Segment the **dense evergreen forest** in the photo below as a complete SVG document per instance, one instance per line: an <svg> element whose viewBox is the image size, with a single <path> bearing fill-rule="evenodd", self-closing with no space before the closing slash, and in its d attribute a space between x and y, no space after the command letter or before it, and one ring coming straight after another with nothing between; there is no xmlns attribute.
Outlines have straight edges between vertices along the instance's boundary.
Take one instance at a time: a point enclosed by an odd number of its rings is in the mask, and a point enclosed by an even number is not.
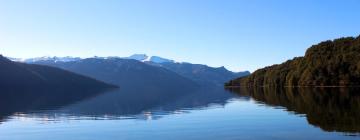
<svg viewBox="0 0 360 140"><path fill-rule="evenodd" d="M283 63L267 67L257 70L249 76L232 80L225 84L225 86L244 86L248 87L257 86L360 86L360 36L356 38L350 37L336 39L332 41L325 41L311 47L307 50L304 57L297 57L291 60L289 60Z"/></svg>

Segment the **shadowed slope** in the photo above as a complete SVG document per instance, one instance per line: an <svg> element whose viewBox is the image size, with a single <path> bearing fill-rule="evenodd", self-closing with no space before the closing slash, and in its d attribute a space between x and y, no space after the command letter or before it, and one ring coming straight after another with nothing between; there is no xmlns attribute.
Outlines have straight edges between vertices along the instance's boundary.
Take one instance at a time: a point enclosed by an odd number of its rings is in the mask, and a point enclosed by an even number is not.
<svg viewBox="0 0 360 140"><path fill-rule="evenodd" d="M39 61L37 64L47 65L57 67L74 72L98 79L112 84L119 85L123 88L143 88L149 90L157 90L162 89L159 87L165 87L162 92L167 92L171 93L172 90L167 91L167 89L186 90L191 90L196 88L197 84L190 80L175 73L164 68L149 65L136 60L113 58L105 59L89 58L78 61L68 62Z"/></svg>
<svg viewBox="0 0 360 140"><path fill-rule="evenodd" d="M67 71L61 69L45 66L36 65L32 64L28 64L13 62L9 60L2 56L0 56L0 86L2 89L23 88L106 88L117 87L97 80Z"/></svg>

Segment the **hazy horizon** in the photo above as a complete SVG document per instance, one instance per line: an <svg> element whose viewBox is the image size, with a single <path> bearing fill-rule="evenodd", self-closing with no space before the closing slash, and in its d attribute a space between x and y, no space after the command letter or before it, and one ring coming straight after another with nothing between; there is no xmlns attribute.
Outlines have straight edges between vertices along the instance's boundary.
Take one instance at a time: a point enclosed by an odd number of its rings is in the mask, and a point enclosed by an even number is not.
<svg viewBox="0 0 360 140"><path fill-rule="evenodd" d="M233 71L254 70L273 64L277 64L297 56L302 56L310 46L326 40L349 36L358 36L360 32L360 19L356 18L360 13L357 9L360 2L355 0L341 1L314 1L308 0L295 2L282 0L270 1L238 1L234 0L224 1L213 0L207 1L193 1L187 0L169 1L163 0L147 1L143 0L101 1L72 0L56 1L36 0L32 1L20 0L0 0L0 54L11 57L24 58L47 56L70 56L81 57L104 56L128 56L134 54L144 54L158 56L182 62L188 62L208 65L214 67L224 66Z"/></svg>

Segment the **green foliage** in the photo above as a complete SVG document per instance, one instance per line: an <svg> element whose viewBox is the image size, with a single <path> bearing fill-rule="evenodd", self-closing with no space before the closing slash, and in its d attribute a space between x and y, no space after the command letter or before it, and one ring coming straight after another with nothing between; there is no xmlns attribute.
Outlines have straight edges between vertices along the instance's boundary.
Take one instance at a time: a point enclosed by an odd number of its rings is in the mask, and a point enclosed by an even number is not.
<svg viewBox="0 0 360 140"><path fill-rule="evenodd" d="M360 86L360 37L355 38L351 37L336 39L332 41L325 41L311 47L307 50L304 57L297 57L291 60L289 60L281 64L263 68L256 71L252 74L250 76L233 80L225 84L227 86Z"/></svg>

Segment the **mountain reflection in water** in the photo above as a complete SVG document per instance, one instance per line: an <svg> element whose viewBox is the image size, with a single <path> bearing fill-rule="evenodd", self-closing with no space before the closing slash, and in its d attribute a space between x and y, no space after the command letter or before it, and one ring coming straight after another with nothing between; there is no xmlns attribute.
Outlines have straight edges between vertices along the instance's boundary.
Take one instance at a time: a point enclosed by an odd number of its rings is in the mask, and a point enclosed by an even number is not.
<svg viewBox="0 0 360 140"><path fill-rule="evenodd" d="M6 120L7 117L14 114L20 114L31 111L35 111L46 110L63 107L64 106L70 104L89 98L99 95L101 93L107 90L85 89L81 90L77 89L59 89L53 90L55 89L49 89L43 88L41 89L2 89L0 92L0 122Z"/></svg>
<svg viewBox="0 0 360 140"><path fill-rule="evenodd" d="M25 90L2 90L0 96L0 139L46 139L50 138L55 139L75 139L79 137L86 139L116 139L120 138L131 139L247 139L323 139L329 140L358 139L359 133L359 97L356 89L339 89L335 88L313 89L271 89L267 88L255 89L231 89L237 93L226 90L222 87L204 87L196 89L190 91L184 87L177 89L149 87L125 88L105 91L83 90Z"/></svg>
<svg viewBox="0 0 360 140"><path fill-rule="evenodd" d="M274 88L276 87L271 88L265 87L267 88L239 88L229 89L232 91L243 97L250 97L260 103L270 106L278 106L285 107L289 111L294 112L297 114L305 114L306 117L309 124L319 127L325 131L334 131L350 133L360 133L360 89L358 88Z"/></svg>
<svg viewBox="0 0 360 140"><path fill-rule="evenodd" d="M236 96L225 90L221 87L203 87L189 92L183 92L188 89L174 89L172 93L164 92L164 89L148 88L122 88L117 90L103 91L73 91L69 90L59 91L33 91L29 90L25 91L3 91L0 95L0 121L6 121L7 116L16 117L38 118L43 120L45 118L49 121L57 121L63 119L150 119L156 119L164 115L176 113L183 113L189 110L205 108L211 106L213 107L226 105L227 100Z"/></svg>

